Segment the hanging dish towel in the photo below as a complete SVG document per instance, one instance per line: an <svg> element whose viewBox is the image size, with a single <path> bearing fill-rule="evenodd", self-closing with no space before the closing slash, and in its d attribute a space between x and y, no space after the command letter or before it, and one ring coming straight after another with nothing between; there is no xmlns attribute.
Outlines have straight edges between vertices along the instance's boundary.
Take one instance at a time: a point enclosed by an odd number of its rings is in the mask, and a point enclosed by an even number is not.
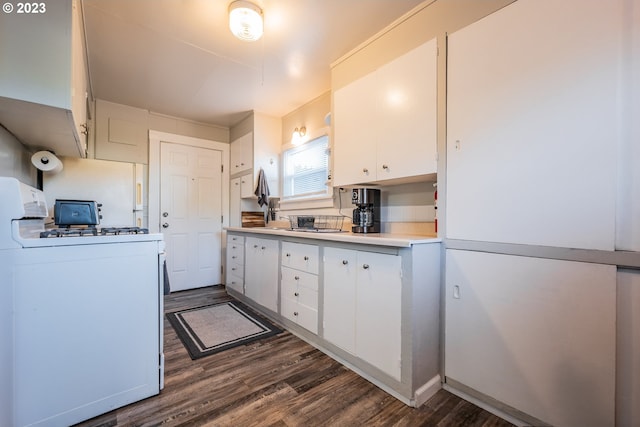
<svg viewBox="0 0 640 427"><path fill-rule="evenodd" d="M258 180L256 189L254 194L258 197L258 203L261 207L265 205L268 205L270 192L269 191L266 175L262 167L259 172Z"/></svg>

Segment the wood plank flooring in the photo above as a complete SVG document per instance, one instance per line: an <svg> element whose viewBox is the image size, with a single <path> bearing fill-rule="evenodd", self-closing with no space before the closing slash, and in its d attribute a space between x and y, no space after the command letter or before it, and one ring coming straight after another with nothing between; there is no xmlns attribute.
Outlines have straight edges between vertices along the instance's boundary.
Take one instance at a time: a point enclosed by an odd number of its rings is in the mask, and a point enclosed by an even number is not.
<svg viewBox="0 0 640 427"><path fill-rule="evenodd" d="M408 407L313 347L288 332L193 361L168 322L165 320L165 388L160 394L92 419L77 425L83 427L141 426L262 426L283 427L306 426L499 426L513 425L443 390L419 408ZM230 300L223 287L215 286L171 294L165 297L165 312Z"/></svg>

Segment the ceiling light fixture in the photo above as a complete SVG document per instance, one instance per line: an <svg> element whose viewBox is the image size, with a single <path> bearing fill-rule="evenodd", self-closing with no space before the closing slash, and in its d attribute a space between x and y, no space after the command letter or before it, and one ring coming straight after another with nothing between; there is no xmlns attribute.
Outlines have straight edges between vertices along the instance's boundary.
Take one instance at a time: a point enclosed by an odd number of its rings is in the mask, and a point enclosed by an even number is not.
<svg viewBox="0 0 640 427"><path fill-rule="evenodd" d="M249 1L241 0L235 0L229 6L229 27L234 36L243 41L255 41L260 39L263 34L263 13L261 8Z"/></svg>

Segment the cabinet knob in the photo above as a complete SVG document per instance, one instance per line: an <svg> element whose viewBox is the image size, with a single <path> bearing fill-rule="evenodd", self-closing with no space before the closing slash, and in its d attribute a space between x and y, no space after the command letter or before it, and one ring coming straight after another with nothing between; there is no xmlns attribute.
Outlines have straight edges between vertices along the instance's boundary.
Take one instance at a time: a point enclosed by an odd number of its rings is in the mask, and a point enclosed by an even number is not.
<svg viewBox="0 0 640 427"><path fill-rule="evenodd" d="M294 278L295 280L299 280L299 276L295 276Z"/></svg>
<svg viewBox="0 0 640 427"><path fill-rule="evenodd" d="M261 249L263 250L267 247L264 246L262 246Z"/></svg>
<svg viewBox="0 0 640 427"><path fill-rule="evenodd" d="M309 260L309 257L308 256L304 256L304 260L307 261Z"/></svg>
<svg viewBox="0 0 640 427"><path fill-rule="evenodd" d="M294 296L298 297L300 295L298 294L300 293L296 292L295 291Z"/></svg>
<svg viewBox="0 0 640 427"><path fill-rule="evenodd" d="M236 268L234 267L231 268L232 271L236 271Z"/></svg>
<svg viewBox="0 0 640 427"><path fill-rule="evenodd" d="M367 264L363 264L363 269L369 269L369 265Z"/></svg>
<svg viewBox="0 0 640 427"><path fill-rule="evenodd" d="M389 166L385 164L383 164L382 167L382 169L388 170L389 168Z"/></svg>
<svg viewBox="0 0 640 427"><path fill-rule="evenodd" d="M232 256L232 259L236 259L237 257L236 256Z"/></svg>
<svg viewBox="0 0 640 427"><path fill-rule="evenodd" d="M286 257L290 257L291 255L292 254L288 253L287 252Z"/></svg>
<svg viewBox="0 0 640 427"><path fill-rule="evenodd" d="M298 316L298 312L294 312L293 314L294 316Z"/></svg>
<svg viewBox="0 0 640 427"><path fill-rule="evenodd" d="M342 264L345 265L349 264L348 263L348 260L342 260Z"/></svg>
<svg viewBox="0 0 640 427"><path fill-rule="evenodd" d="M367 168L364 168L362 169L363 173L368 174L369 172Z"/></svg>
<svg viewBox="0 0 640 427"><path fill-rule="evenodd" d="M257 244L252 247L256 248L258 247L258 246Z"/></svg>

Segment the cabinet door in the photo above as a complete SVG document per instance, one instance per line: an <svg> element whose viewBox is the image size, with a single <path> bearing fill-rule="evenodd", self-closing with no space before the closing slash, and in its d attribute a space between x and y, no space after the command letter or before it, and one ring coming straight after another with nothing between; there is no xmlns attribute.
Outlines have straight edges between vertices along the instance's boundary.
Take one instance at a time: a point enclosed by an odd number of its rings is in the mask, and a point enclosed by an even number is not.
<svg viewBox="0 0 640 427"><path fill-rule="evenodd" d="M435 173L437 172L436 110L437 106L437 46L436 39L432 39L389 63L377 70L377 92L378 118L368 126L375 124L378 129L377 154L377 169L376 176L378 181Z"/></svg>
<svg viewBox="0 0 640 427"><path fill-rule="evenodd" d="M576 426L614 426L616 331L616 266L455 250L446 250L446 326L445 358L446 376L551 425Z"/></svg>
<svg viewBox="0 0 640 427"><path fill-rule="evenodd" d="M245 295L265 307L275 312L278 311L277 303L278 297L278 274L279 240L263 239L247 237L245 244Z"/></svg>
<svg viewBox="0 0 640 427"><path fill-rule="evenodd" d="M82 157L86 157L88 128L87 127L87 99L88 95L87 90L87 73L84 43L84 37L80 7L77 1L73 1L72 32L72 77L71 100L71 107L73 120L76 128L78 148Z"/></svg>
<svg viewBox="0 0 640 427"><path fill-rule="evenodd" d="M230 211L229 224L232 227L241 227L241 179L242 178L238 177L230 180L230 196L229 207Z"/></svg>
<svg viewBox="0 0 640 427"><path fill-rule="evenodd" d="M372 95L376 89L376 80L374 74L369 74L334 92L334 112L333 116L335 140L333 144L333 160L334 168L333 185L338 186L376 181L376 147L377 135L376 120L377 108Z"/></svg>
<svg viewBox="0 0 640 427"><path fill-rule="evenodd" d="M240 177L240 198L250 198L255 197L254 191L253 180L253 174L249 173L244 175Z"/></svg>
<svg viewBox="0 0 640 427"><path fill-rule="evenodd" d="M324 339L350 353L355 355L355 331L356 281L357 251L326 247L324 251L324 280L323 335Z"/></svg>
<svg viewBox="0 0 640 427"><path fill-rule="evenodd" d="M356 296L356 355L399 381L401 377L401 291L402 285L400 256L366 252L358 252L356 269L357 275Z"/></svg>
<svg viewBox="0 0 640 427"><path fill-rule="evenodd" d="M575 248L614 250L615 223L616 147L620 133L620 40L619 36L623 23L622 1L610 1L604 9L598 1L566 0L560 9L554 2L538 2L534 0L516 2L449 36L447 65L447 191L446 230L447 238ZM571 31L552 32L548 28L561 28L571 21Z"/></svg>
<svg viewBox="0 0 640 427"><path fill-rule="evenodd" d="M249 132L243 136L231 142L230 147L230 173L233 174L245 171L251 169L253 166L253 132Z"/></svg>

